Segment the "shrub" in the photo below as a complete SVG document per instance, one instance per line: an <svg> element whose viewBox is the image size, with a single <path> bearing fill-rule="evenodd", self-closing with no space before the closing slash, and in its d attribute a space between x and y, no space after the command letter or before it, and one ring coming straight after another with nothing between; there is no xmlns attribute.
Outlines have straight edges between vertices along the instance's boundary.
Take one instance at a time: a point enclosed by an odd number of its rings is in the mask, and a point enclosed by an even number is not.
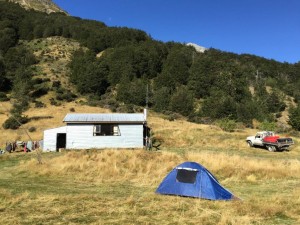
<svg viewBox="0 0 300 225"><path fill-rule="evenodd" d="M70 112L75 112L75 110L72 106L72 108L70 108Z"/></svg>
<svg viewBox="0 0 300 225"><path fill-rule="evenodd" d="M170 121L175 121L175 120L180 118L180 114L169 111L165 111L163 112L166 116L166 119Z"/></svg>
<svg viewBox="0 0 300 225"><path fill-rule="evenodd" d="M43 83L44 80L41 78L36 78L32 80L33 85L39 84Z"/></svg>
<svg viewBox="0 0 300 225"><path fill-rule="evenodd" d="M37 101L35 103L35 108L42 108L46 106L43 102Z"/></svg>
<svg viewBox="0 0 300 225"><path fill-rule="evenodd" d="M289 111L289 122L288 120L289 125L291 125L295 130L300 131L300 105L297 105L299 106L295 108L291 108Z"/></svg>
<svg viewBox="0 0 300 225"><path fill-rule="evenodd" d="M124 113L134 113L134 108L132 104L128 104L120 106L117 108L117 112Z"/></svg>
<svg viewBox="0 0 300 225"><path fill-rule="evenodd" d="M47 94L49 90L50 89L46 87L42 87L34 91L30 94L32 98L33 97L34 98L38 98L42 96Z"/></svg>
<svg viewBox="0 0 300 225"><path fill-rule="evenodd" d="M63 93L57 93L57 95L56 99L60 101L65 101L70 102L74 100L74 99L78 96L69 91L67 91Z"/></svg>
<svg viewBox="0 0 300 225"><path fill-rule="evenodd" d="M266 121L262 122L261 124L259 124L258 128L261 130L271 131L275 131L277 127L275 122L271 122Z"/></svg>
<svg viewBox="0 0 300 225"><path fill-rule="evenodd" d="M17 129L23 124L27 123L30 120L27 117L23 116L13 116L9 117L2 125L4 129L13 129L13 130Z"/></svg>
<svg viewBox="0 0 300 225"><path fill-rule="evenodd" d="M217 125L223 130L227 132L232 132L237 128L237 124L236 121L226 118L225 119L221 119L216 122Z"/></svg>
<svg viewBox="0 0 300 225"><path fill-rule="evenodd" d="M54 98L50 98L49 101L50 99L50 104L56 106L62 105L56 101L55 100Z"/></svg>
<svg viewBox="0 0 300 225"><path fill-rule="evenodd" d="M61 86L61 82L59 81L53 81L52 86L53 88L57 88Z"/></svg>
<svg viewBox="0 0 300 225"><path fill-rule="evenodd" d="M31 127L27 130L30 132L35 132L36 131L36 127Z"/></svg>
<svg viewBox="0 0 300 225"><path fill-rule="evenodd" d="M9 99L5 93L1 92L0 93L0 101L4 101L2 102L7 101L9 100Z"/></svg>

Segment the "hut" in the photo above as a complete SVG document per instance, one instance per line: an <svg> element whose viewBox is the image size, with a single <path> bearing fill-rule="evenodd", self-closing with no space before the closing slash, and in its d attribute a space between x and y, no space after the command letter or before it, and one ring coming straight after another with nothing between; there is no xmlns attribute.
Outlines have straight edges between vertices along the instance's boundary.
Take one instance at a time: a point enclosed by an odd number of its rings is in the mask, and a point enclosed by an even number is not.
<svg viewBox="0 0 300 225"><path fill-rule="evenodd" d="M70 149L92 149L115 148L142 148L145 143L146 134L145 129L147 130L146 119L146 113L111 113L99 114L87 113L81 114L75 113L71 113L66 115L63 120L66 124L66 126L44 130L44 136L43 151L57 151L61 148Z"/></svg>

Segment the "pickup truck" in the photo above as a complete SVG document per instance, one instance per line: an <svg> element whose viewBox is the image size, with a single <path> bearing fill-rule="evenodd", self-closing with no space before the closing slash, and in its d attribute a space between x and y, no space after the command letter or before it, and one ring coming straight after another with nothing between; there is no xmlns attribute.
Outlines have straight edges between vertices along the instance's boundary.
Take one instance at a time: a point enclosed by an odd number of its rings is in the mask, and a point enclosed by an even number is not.
<svg viewBox="0 0 300 225"><path fill-rule="evenodd" d="M255 134L257 135L254 136L250 136L246 138L246 141L249 147L263 147L270 151L274 152L275 151L282 151L287 150L290 146L294 144L292 138L287 137L283 138L279 137L280 136L274 134L274 132L270 131L262 131Z"/></svg>

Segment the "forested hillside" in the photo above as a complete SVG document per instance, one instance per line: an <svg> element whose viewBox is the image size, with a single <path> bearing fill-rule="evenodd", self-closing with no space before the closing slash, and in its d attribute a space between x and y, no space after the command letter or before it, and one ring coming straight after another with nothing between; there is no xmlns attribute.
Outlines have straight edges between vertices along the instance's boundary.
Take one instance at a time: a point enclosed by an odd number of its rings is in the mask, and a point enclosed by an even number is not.
<svg viewBox="0 0 300 225"><path fill-rule="evenodd" d="M203 123L211 123L215 121L234 121L249 126L253 126L253 119L262 122L272 123L282 116L282 112L289 110L290 116L289 124L295 129L300 130L300 109L299 105L300 97L300 62L294 64L282 63L248 54L239 55L210 48L203 53L198 53L193 47L178 43L171 42L165 43L154 40L144 31L122 27L108 27L104 23L67 16L62 13L53 13L49 14L33 11L27 11L14 3L0 2L0 99L4 101L10 98L14 103L11 113L25 123L27 119L21 114L29 107L29 103L34 102L40 97L47 94L50 89L61 93L54 102L63 101L73 101L78 94L87 97L90 103L109 108L113 111L124 111L131 112L147 104L153 110L167 114L172 119L179 115L185 116L191 121ZM38 59L33 53L33 49L21 43L54 36L58 36L79 42L82 47L73 54L69 66L69 79L76 88L77 95L66 89L58 82L51 82L39 70L36 65ZM5 127L12 128L11 121L6 122Z"/></svg>

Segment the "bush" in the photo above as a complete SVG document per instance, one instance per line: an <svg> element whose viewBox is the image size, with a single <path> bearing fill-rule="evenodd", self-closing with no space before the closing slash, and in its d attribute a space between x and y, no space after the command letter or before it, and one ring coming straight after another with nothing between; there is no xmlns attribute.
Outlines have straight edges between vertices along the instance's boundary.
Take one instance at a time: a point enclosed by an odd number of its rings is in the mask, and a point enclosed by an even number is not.
<svg viewBox="0 0 300 225"><path fill-rule="evenodd" d="M8 101L9 99L5 93L1 92L0 93L0 101L5 102L3 101Z"/></svg>
<svg viewBox="0 0 300 225"><path fill-rule="evenodd" d="M166 116L166 119L170 121L174 121L180 118L182 116L180 114L169 111L165 111L163 112Z"/></svg>
<svg viewBox="0 0 300 225"><path fill-rule="evenodd" d="M32 80L33 85L41 84L45 82L49 82L51 80L48 78L36 78Z"/></svg>
<svg viewBox="0 0 300 225"><path fill-rule="evenodd" d="M67 91L63 93L57 93L57 95L56 99L60 101L65 101L70 102L74 100L76 100L74 99L78 96L69 91Z"/></svg>
<svg viewBox="0 0 300 225"><path fill-rule="evenodd" d="M61 82L59 81L53 81L52 86L54 88L59 88L61 86Z"/></svg>
<svg viewBox="0 0 300 225"><path fill-rule="evenodd" d="M40 88L39 88L31 93L30 96L34 98L38 98L42 96L47 94L49 90L50 89L46 87L42 87Z"/></svg>
<svg viewBox="0 0 300 225"><path fill-rule="evenodd" d="M30 132L35 132L36 131L36 127L31 127L27 130Z"/></svg>
<svg viewBox="0 0 300 225"><path fill-rule="evenodd" d="M258 127L260 130L271 131L275 131L277 127L277 126L275 122L271 122L265 121L261 123Z"/></svg>
<svg viewBox="0 0 300 225"><path fill-rule="evenodd" d="M217 125L223 130L227 132L232 132L237 128L237 124L236 121L226 118L225 119L221 119L216 122Z"/></svg>
<svg viewBox="0 0 300 225"><path fill-rule="evenodd" d="M27 123L30 120L26 117L22 116L15 116L17 117L12 116L8 118L3 124L4 125L2 125L4 129L13 129L13 130L17 129L23 124Z"/></svg>
<svg viewBox="0 0 300 225"><path fill-rule="evenodd" d="M295 108L291 108L289 112L289 122L288 120L289 125L291 125L295 130L300 131L300 105L297 105L299 106Z"/></svg>
<svg viewBox="0 0 300 225"><path fill-rule="evenodd" d="M50 104L56 106L62 105L56 101L55 100L54 98L50 98L49 101L50 99Z"/></svg>
<svg viewBox="0 0 300 225"><path fill-rule="evenodd" d="M42 108L46 106L43 102L37 101L35 101L35 108Z"/></svg>

